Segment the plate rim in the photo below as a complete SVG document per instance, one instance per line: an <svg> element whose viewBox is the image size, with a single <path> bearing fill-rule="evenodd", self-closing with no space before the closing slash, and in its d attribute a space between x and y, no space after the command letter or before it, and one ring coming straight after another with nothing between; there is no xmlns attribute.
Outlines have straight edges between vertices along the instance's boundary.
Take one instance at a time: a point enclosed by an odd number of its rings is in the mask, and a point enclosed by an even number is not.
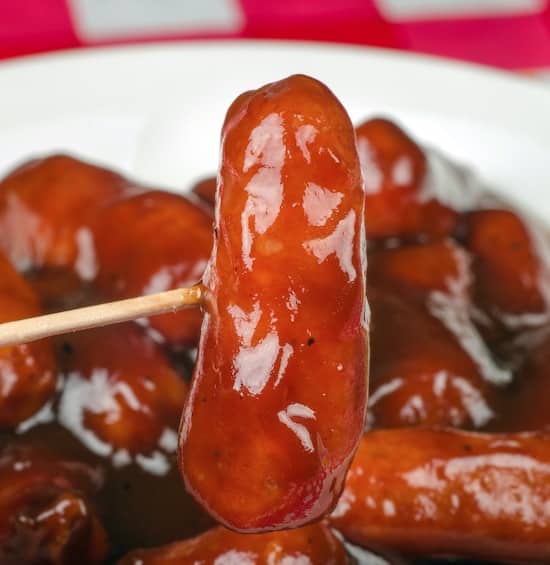
<svg viewBox="0 0 550 565"><path fill-rule="evenodd" d="M131 96L125 91L129 82L116 81L108 96L99 89L85 87L96 77L113 75L113 64L126 65L127 74L115 71L136 85L144 86L140 65L155 61L190 58L184 69L191 76L200 74L193 62L201 59L215 64L215 57L240 56L240 60L256 65L262 56L282 67L300 65L306 74L320 73L319 78L329 84L346 106L346 98L358 98L350 84L358 88L384 112L385 106L411 110L420 113L440 114L498 127L532 138L550 150L550 89L540 82L505 70L434 56L375 47L303 41L207 39L187 41L167 41L63 50L0 61L0 89L8 103L0 107L0 127L24 123L23 110L30 121L41 118L40 110L78 112L95 102L107 111ZM152 108L152 101L170 102L168 88L152 96L150 88L145 88L136 96L132 92L129 108ZM215 68L219 80L241 80L247 70L238 69L232 75L226 65ZM161 64L148 67L150 73L168 85L173 73L166 72ZM362 65L378 80L370 80L358 73L350 79L345 73L353 64ZM55 80L49 81L49 72L56 72L55 78L65 87L53 90ZM174 83L181 91L183 80ZM404 85L407 89L406 96L401 93ZM75 72L83 67L88 73ZM334 90L334 81L338 81L338 88ZM292 60L283 58L292 54Z"/></svg>
<svg viewBox="0 0 550 565"><path fill-rule="evenodd" d="M217 49L221 47L225 49L257 48L266 49L292 48L302 50L313 50L318 49L346 54L359 54L385 57L406 63L434 65L479 75L490 76L543 93L549 94L548 88L542 82L522 73L522 70L514 71L500 68L481 63L452 58L447 56L375 46L314 40L234 38L195 38L184 40L148 40L138 43L120 43L104 45L81 46L70 48L55 49L51 51L18 55L0 60L0 75L6 69L21 68L74 59L84 59L97 56L106 57L117 54L126 55L157 51L174 50Z"/></svg>

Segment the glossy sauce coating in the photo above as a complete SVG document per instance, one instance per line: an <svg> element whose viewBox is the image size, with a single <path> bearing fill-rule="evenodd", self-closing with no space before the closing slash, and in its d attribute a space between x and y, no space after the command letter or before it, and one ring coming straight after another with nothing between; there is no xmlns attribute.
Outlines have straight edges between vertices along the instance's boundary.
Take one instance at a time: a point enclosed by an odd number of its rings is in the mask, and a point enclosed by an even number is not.
<svg viewBox="0 0 550 565"><path fill-rule="evenodd" d="M57 155L46 158L30 161L17 169L0 183L0 245L20 272L45 267L61 267L73 270L84 280L93 279L97 271L97 266L93 238L90 228L97 214L106 203L141 190L115 173L65 155Z"/></svg>
<svg viewBox="0 0 550 565"><path fill-rule="evenodd" d="M27 440L55 447L60 459L67 455L90 460L110 471L106 495L109 533L116 553L139 544L156 544L199 532L211 523L183 490L173 461L177 426L188 385L172 369L164 352L139 329L125 325L59 339L58 355L63 375L61 395L54 394L58 377L50 343L42 342L6 349L4 364L12 383L14 366L18 378L12 387L2 386L7 401L0 404L0 426L22 424L19 431ZM2 241L10 246L10 254L27 276L46 311L57 311L115 298L108 285L99 285L95 277L99 268L97 226L101 223L112 246L129 251L144 207L142 198L135 206L133 196L145 190L111 172L63 155L27 163L0 183ZM120 261L136 287L148 277L166 280L168 274L202 270L189 260L203 250L203 266L212 242L211 223L203 211L173 194L158 195L151 191L156 216L156 225L143 226L140 234L158 241L161 234L174 235L174 246L164 237L157 248L154 241L144 246L147 257L137 252L130 257L133 267ZM7 264L0 287L6 290L6 301L0 297L6 319L40 314L35 294L30 290L20 292L24 282ZM180 335L194 336L188 341L196 341L202 315L199 310L191 313L191 329L178 313L169 325ZM193 233L203 234L198 244L193 242ZM54 404L36 412L50 398ZM11 441L7 435L1 435L0 444ZM109 225L110 220L126 222L122 225ZM185 222L198 218L191 227ZM113 205L120 200L120 209ZM113 243L114 232L119 240Z"/></svg>
<svg viewBox="0 0 550 565"><path fill-rule="evenodd" d="M200 281L212 248L212 218L204 209L182 196L160 191L149 191L117 202L103 210L94 230L99 266L99 272L96 284L106 295L121 298L150 294L176 288L190 286ZM194 308L153 317L148 322L165 340L174 345L197 345L203 315L199 308Z"/></svg>
<svg viewBox="0 0 550 565"><path fill-rule="evenodd" d="M191 372L180 360L188 355L179 351L176 374L170 353L154 342L146 331L134 324L120 324L113 326L59 337L54 340L63 386L56 396L51 410L44 410L23 425L18 437L0 436L0 443L18 443L20 438L34 446L46 445L54 450L57 458L83 461L101 468L105 474L105 486L95 498L110 542L109 564L131 549L158 545L196 535L212 525L212 521L198 506L182 486L175 455L177 443L177 427L188 387L187 380ZM82 284L70 271L49 269L33 272L30 281L49 309L56 311L96 302L97 294L90 284Z"/></svg>
<svg viewBox="0 0 550 565"><path fill-rule="evenodd" d="M77 562L86 565L101 564L107 555L107 538L90 499L102 485L102 477L98 470L78 462L60 461L45 453L22 447L15 448L3 446L0 450L0 562L4 565L71 565Z"/></svg>
<svg viewBox="0 0 550 565"><path fill-rule="evenodd" d="M94 452L74 434L56 420L47 422L37 423L18 435L0 434L0 446L7 446L11 449L16 448L22 443L38 450L47 448L57 462L76 461L100 470L104 478L102 488L91 497L106 531L109 544L109 555L101 564L109 565L129 551L137 548L154 547L195 536L215 524L183 488L177 465L175 453L169 453L159 448L155 454L123 458L122 450L118 450L119 457ZM59 471L57 466L49 466L44 475L44 484L55 481Z"/></svg>
<svg viewBox="0 0 550 565"><path fill-rule="evenodd" d="M64 155L58 155L33 161L17 169L0 183L0 244L18 270L43 279L43 270L65 282L71 277L91 284L97 301L137 296L194 284L200 280L212 247L212 218L207 205L167 192L150 190L107 170ZM202 316L199 308L153 317L149 324L169 343L179 346L194 346L198 341Z"/></svg>
<svg viewBox="0 0 550 565"><path fill-rule="evenodd" d="M468 253L448 239L439 242L372 251L369 255L369 287L367 292L372 311L372 350L369 420L371 427L396 427L416 425L447 425L463 428L479 428L487 424L494 416L495 383L510 376L499 369L468 316L472 278Z"/></svg>
<svg viewBox="0 0 550 565"><path fill-rule="evenodd" d="M130 457L139 454L150 455L163 441L175 446L175 433L187 393L187 383L172 368L159 346L149 338L141 328L131 322L81 332L56 338L60 354L60 363L65 379L59 403L60 421L84 443L97 453L107 455L125 450Z"/></svg>
<svg viewBox="0 0 550 565"><path fill-rule="evenodd" d="M407 134L394 123L382 118L373 118L356 127L357 144L365 181L366 193L366 226L368 238L376 239L394 237L409 239L416 239L420 236L438 237L450 233L453 229L457 219L457 212L443 204L428 190L427 181L429 164L423 151Z"/></svg>
<svg viewBox="0 0 550 565"><path fill-rule="evenodd" d="M373 320L370 417L371 432L364 437L333 521L354 542L418 554L414 565L441 564L433 555L449 554L518 563L548 563L548 437L508 433L549 428L550 347L547 305L548 265L544 231L494 199L476 200L473 180L459 167L420 147L395 125L375 118L357 129L359 150L367 187L369 250L369 295ZM183 489L175 464L175 428L187 388L171 362L192 357L185 347L196 342L202 314L198 310L151 319L146 333L130 323L54 341L62 379L57 378L50 344L45 342L0 351L0 403L0 454L0 484L0 563L112 563L130 549L176 544L134 552L123 562L172 563L190 552L195 561L218 558L228 559L245 550L261 562L265 555L294 559L293 546L305 556L322 556L333 534L304 538L301 532L329 532L324 526L266 535L235 534L219 528L189 540L214 524ZM247 126L242 134L231 129L249 119L250 93L234 107L226 129L238 147L226 152L222 185L233 187L227 206L236 208L218 229L221 239L235 237L242 252L243 212L248 204L251 277L261 277L261 286L242 281L244 259L233 276L230 265L213 272L231 296L220 297L220 335L202 356L229 355L228 383L216 374L217 393L194 398L202 428L194 448L200 457L182 462L204 481L206 507L251 514L250 502L270 508L277 485L272 476L294 479L333 462L307 457L308 440L331 448L358 428L360 407L330 386L329 367L354 355L331 348L323 337L338 327L331 300L351 287L335 280L331 255L312 271L302 252L278 252L276 240L295 237L298 225L283 199L279 222L261 232L272 208L263 206L262 188L279 174L285 191L302 181L296 212L314 222L306 230L333 230L349 201L333 195L344 190L339 182L330 185L320 157L327 146L345 164L334 144L319 143L319 126L309 124L310 102L293 128L282 111L284 164L278 168L277 121ZM62 155L26 164L0 183L0 244L31 283L46 310L57 310L197 282L211 247L211 211L178 196L142 188L109 171ZM0 261L0 311L8 320L41 312L35 295L7 263ZM321 303L307 303L297 290L302 268L324 284ZM271 358L275 360L250 425L250 389ZM193 190L204 203L214 203L215 179L208 179ZM283 290L274 323L266 317L265 297ZM440 425L496 431L505 435L478 435L439 430ZM296 177L289 167L297 162L319 170L318 178ZM251 164L244 175L249 194L240 199L235 189L246 158ZM239 497L231 481L235 476L254 492ZM321 426L337 413L343 429L333 431ZM287 418L271 399L284 387L281 399ZM379 428L422 425L431 427L385 431ZM243 399L232 396L238 373ZM102 521L112 548L107 557ZM291 282L280 278L292 268L296 271ZM329 277L317 270L331 262ZM256 450L244 463L238 454ZM46 445L52 456L33 452ZM250 340L246 344L235 328L239 327ZM304 352L299 369L291 363ZM269 92L265 104L279 103ZM285 374L273 387L285 362ZM295 501L304 493L290 490Z"/></svg>
<svg viewBox="0 0 550 565"><path fill-rule="evenodd" d="M450 555L524 563L548 563L550 558L550 443L546 435L512 434L494 435L430 429L378 430L365 434L348 475L344 492L330 522L349 539L359 544L384 546L419 555Z"/></svg>
<svg viewBox="0 0 550 565"><path fill-rule="evenodd" d="M475 211L468 214L465 220L466 228L466 246L474 255L475 283L475 297L478 304L493 320L507 329L516 332L521 329L548 321L548 301L550 297L550 275L548 261L550 257L547 250L549 243L536 224L529 228L525 220L513 211L492 209Z"/></svg>
<svg viewBox="0 0 550 565"><path fill-rule="evenodd" d="M468 252L451 239L447 238L440 241L370 251L369 256L369 283L379 287L390 288L426 303L430 293L439 292L461 294L464 300L469 298L472 283L471 260Z"/></svg>
<svg viewBox="0 0 550 565"><path fill-rule="evenodd" d="M33 415L54 393L57 382L56 367L51 342L46 339L34 343L0 347L0 429L13 427ZM4 256L0 255L0 323L35 316L41 313L37 297L30 286L14 269Z"/></svg>
<svg viewBox="0 0 550 565"><path fill-rule="evenodd" d="M206 204L213 209L215 207L216 191L217 181L216 177L208 177L201 180L194 185L191 190L198 197Z"/></svg>
<svg viewBox="0 0 550 565"><path fill-rule="evenodd" d="M294 527L321 517L335 504L363 426L365 412L367 351L366 338L363 238L363 189L353 130L344 109L327 88L311 78L295 76L240 96L229 109L222 135L222 160L216 217L216 243L204 280L208 293L208 303L191 393L183 418L180 442L180 464L187 487L215 518L234 529L252 531Z"/></svg>
<svg viewBox="0 0 550 565"><path fill-rule="evenodd" d="M517 371L517 376L513 383L504 391L500 400L499 417L488 426L491 431L523 431L550 430L550 412L548 399L550 398L550 326L522 335L523 358L521 364Z"/></svg>
<svg viewBox="0 0 550 565"><path fill-rule="evenodd" d="M226 563L246 565L271 565L289 563L316 565L345 565L350 563L342 544L326 525L316 524L289 531L242 535L219 526L195 538L157 549L136 551L125 557L118 565L193 565L199 562L205 565Z"/></svg>
<svg viewBox="0 0 550 565"><path fill-rule="evenodd" d="M487 424L494 416L490 384L485 381L476 363L465 351L458 340L445 327L441 322L419 307L419 305L396 294L371 287L368 292L372 311L372 338L371 385L369 397L369 425L379 428L425 425L447 425L463 428L478 428ZM396 336L404 337L396 341Z"/></svg>

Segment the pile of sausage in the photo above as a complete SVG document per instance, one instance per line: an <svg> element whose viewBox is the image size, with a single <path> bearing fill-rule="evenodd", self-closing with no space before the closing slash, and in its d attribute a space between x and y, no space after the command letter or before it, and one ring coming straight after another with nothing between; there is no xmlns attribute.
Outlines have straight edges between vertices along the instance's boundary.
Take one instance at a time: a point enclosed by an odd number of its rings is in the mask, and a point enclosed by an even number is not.
<svg viewBox="0 0 550 565"><path fill-rule="evenodd" d="M186 196L141 186L115 173L65 155L29 161L0 181L0 322L203 282L205 306L27 344L0 348L0 564L64 565L300 564L430 564L459 559L508 563L550 563L550 248L546 231L485 190L471 174L434 151L423 149L387 119L371 119L354 129L342 105L325 85L305 76L294 76L242 95L230 106L223 128L219 178L203 180Z"/></svg>

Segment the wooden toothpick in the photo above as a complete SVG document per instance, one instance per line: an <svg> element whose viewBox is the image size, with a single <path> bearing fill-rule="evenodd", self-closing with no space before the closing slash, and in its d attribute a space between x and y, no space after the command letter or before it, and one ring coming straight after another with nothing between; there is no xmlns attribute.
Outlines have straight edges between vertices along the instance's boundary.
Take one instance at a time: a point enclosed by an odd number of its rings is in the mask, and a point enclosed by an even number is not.
<svg viewBox="0 0 550 565"><path fill-rule="evenodd" d="M186 307L201 305L205 288L201 284L192 287L177 289L149 295L86 307L0 324L0 346L24 343L33 341L47 337L131 320L177 310Z"/></svg>

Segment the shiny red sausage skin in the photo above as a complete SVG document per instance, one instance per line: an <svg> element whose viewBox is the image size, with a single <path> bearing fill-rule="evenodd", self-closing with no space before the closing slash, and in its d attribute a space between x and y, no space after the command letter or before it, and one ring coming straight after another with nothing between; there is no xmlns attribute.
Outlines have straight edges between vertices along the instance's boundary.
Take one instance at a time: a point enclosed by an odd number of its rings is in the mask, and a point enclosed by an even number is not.
<svg viewBox="0 0 550 565"><path fill-rule="evenodd" d="M359 544L389 547L407 554L426 555L452 555L499 561L526 563L550 563L550 443L546 434L482 434L440 429L427 429L376 430L365 434L348 475L344 492L330 521L347 539Z"/></svg>
<svg viewBox="0 0 550 565"><path fill-rule="evenodd" d="M530 325L527 321L531 318L531 325L537 325L548 320L548 302L550 298L548 264L544 247L549 245L544 231L533 221L529 222L512 210L498 209L472 211L464 220L466 235L466 247L473 253L475 274L475 298L480 308L498 323L508 329L516 332Z"/></svg>
<svg viewBox="0 0 550 565"><path fill-rule="evenodd" d="M382 428L433 425L472 428L482 427L494 417L494 390L484 379L477 364L462 347L460 342L441 322L404 295L400 295L369 286L368 295L372 310L370 393L368 420L371 427Z"/></svg>
<svg viewBox="0 0 550 565"><path fill-rule="evenodd" d="M0 182L0 246L20 272L47 267L74 269L83 280L93 280L97 269L93 237L90 228L97 215L105 204L142 190L119 175L110 171L65 155L55 155L25 163Z"/></svg>
<svg viewBox="0 0 550 565"><path fill-rule="evenodd" d="M471 304L470 292L472 280L469 255L451 239L417 245L409 245L393 249L382 249L369 252L369 283L367 293L372 312L369 412L369 424L378 428L397 427L416 425L435 425L465 428L481 428L494 417L494 403L497 392L485 375L498 369L490 352L485 346L467 314Z"/></svg>
<svg viewBox="0 0 550 565"><path fill-rule="evenodd" d="M94 230L99 266L96 284L106 295L118 298L125 298L158 292L192 285L200 281L212 247L212 219L210 214L187 198L179 195L157 190L150 190L105 206ZM169 313L149 318L147 323L171 345L180 346L196 346L199 338L202 314L198 307Z"/></svg>
<svg viewBox="0 0 550 565"><path fill-rule="evenodd" d="M51 343L48 339L31 343L0 347L0 429L13 427L30 417L53 396L57 383L56 366ZM41 315L38 298L31 287L15 270L5 257L0 254L0 323Z"/></svg>
<svg viewBox="0 0 550 565"><path fill-rule="evenodd" d="M0 246L19 270L42 278L47 269L51 277L58 276L67 281L70 276L93 284L93 289L103 300L131 297L194 284L200 280L212 246L212 222L210 206L167 192L147 189L115 173L65 155L56 155L29 162L17 169L0 182ZM151 317L148 322L171 346L195 346L198 341L202 316L197 308Z"/></svg>
<svg viewBox="0 0 550 565"><path fill-rule="evenodd" d="M149 454L157 448L164 431L175 434L187 392L188 385L172 368L162 350L136 323L124 323L84 331L58 337L56 341L60 363L65 379L58 410L65 426L80 439L89 434L95 436L94 446L98 442L112 450L126 450L129 455Z"/></svg>
<svg viewBox="0 0 550 565"><path fill-rule="evenodd" d="M345 565L350 563L342 544L326 525L316 524L289 531L245 535L234 532L221 527L214 528L197 537L159 548L135 551L121 560L118 565L193 565L197 563L211 564L218 563L241 563L247 565L269 565L275 563L306 563L312 565Z"/></svg>
<svg viewBox="0 0 550 565"><path fill-rule="evenodd" d="M364 196L353 130L346 112L331 92L319 82L304 76L294 76L240 96L229 109L222 133L222 160L218 191L214 249L204 280L207 290L207 306L192 388L180 431L180 465L188 489L218 521L233 529L250 532L295 527L319 518L333 507L341 491L346 472L363 430L366 403L367 343L363 210Z"/></svg>
<svg viewBox="0 0 550 565"><path fill-rule="evenodd" d="M0 446L0 564L5 565L70 565L76 563L84 565L99 565L104 562L108 552L107 537L91 499L103 485L103 474L97 469L80 462L61 460L48 452L8 443Z"/></svg>
<svg viewBox="0 0 550 565"><path fill-rule="evenodd" d="M215 208L215 195L216 191L217 181L216 177L206 177L195 184L192 188L192 193L198 197L208 208Z"/></svg>
<svg viewBox="0 0 550 565"><path fill-rule="evenodd" d="M375 118L366 121L356 128L358 150L363 168L366 192L366 226L368 238L374 240L391 237L406 239L436 239L453 231L457 218L456 212L439 202L436 195L427 190L426 183L429 171L429 164L423 149L394 123L384 118Z"/></svg>

